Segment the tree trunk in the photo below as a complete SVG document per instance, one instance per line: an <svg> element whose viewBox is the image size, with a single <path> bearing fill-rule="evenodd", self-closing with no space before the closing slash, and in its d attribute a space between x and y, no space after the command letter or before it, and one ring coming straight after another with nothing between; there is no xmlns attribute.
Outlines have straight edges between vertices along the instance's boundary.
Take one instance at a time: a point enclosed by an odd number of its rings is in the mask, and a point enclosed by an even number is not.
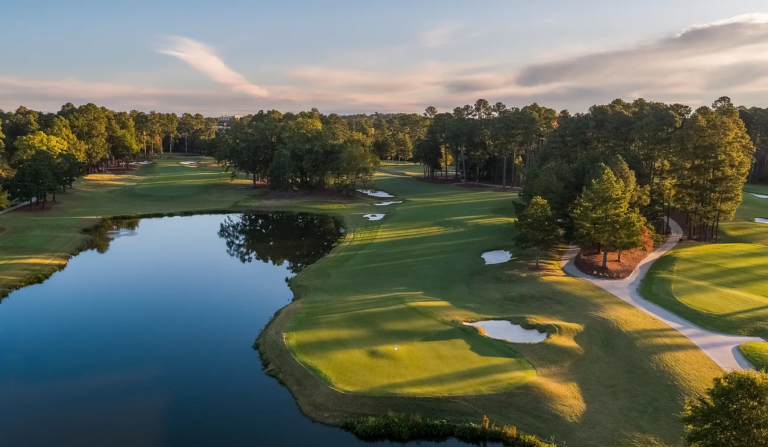
<svg viewBox="0 0 768 447"><path fill-rule="evenodd" d="M716 222L714 231L715 243L719 243L719 220L720 222L719 212L718 215L717 220Z"/></svg>
<svg viewBox="0 0 768 447"><path fill-rule="evenodd" d="M539 267L539 249L540 248L536 247L536 265L535 263L537 270Z"/></svg>
<svg viewBox="0 0 768 447"><path fill-rule="evenodd" d="M622 250L618 250L618 259L617 259L620 264L621 262L621 258Z"/></svg>
<svg viewBox="0 0 768 447"><path fill-rule="evenodd" d="M503 158L503 165L502 186L502 191L506 191L506 172L507 164L506 162L507 156L505 151ZM537 268L538 266L538 259L537 261Z"/></svg>
<svg viewBox="0 0 768 447"><path fill-rule="evenodd" d="M463 172L463 176L462 183L466 184L467 180L466 160L466 158L464 155L464 150L463 146L461 152L462 160Z"/></svg>
<svg viewBox="0 0 768 447"><path fill-rule="evenodd" d="M603 250L603 257L602 266L603 268L607 268L607 260L608 252L607 248Z"/></svg>
<svg viewBox="0 0 768 447"><path fill-rule="evenodd" d="M479 163L476 167L476 177L475 181L476 185L479 184L479 173L480 169Z"/></svg>
<svg viewBox="0 0 768 447"><path fill-rule="evenodd" d="M252 183L254 188L258 187L257 186L256 184L257 182L257 178L255 170L253 173Z"/></svg>

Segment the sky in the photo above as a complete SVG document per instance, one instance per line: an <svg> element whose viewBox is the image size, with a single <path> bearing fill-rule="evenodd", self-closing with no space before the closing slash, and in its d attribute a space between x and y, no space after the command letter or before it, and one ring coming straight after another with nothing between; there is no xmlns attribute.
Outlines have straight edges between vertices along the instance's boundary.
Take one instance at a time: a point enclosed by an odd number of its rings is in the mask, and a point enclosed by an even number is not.
<svg viewBox="0 0 768 447"><path fill-rule="evenodd" d="M768 107L768 1L741 0L547 1L486 0L359 1L147 1L115 2L80 0L13 2L0 8L0 109L13 110L20 106L52 112L68 101L77 105L92 102L117 110L203 113L210 116L252 113L269 109L295 112L316 107L325 113L422 112L429 105L446 112L480 98L520 107L534 102L559 110L586 112L590 106L621 98L685 103L694 107L710 104L720 96L729 95L736 105Z"/></svg>

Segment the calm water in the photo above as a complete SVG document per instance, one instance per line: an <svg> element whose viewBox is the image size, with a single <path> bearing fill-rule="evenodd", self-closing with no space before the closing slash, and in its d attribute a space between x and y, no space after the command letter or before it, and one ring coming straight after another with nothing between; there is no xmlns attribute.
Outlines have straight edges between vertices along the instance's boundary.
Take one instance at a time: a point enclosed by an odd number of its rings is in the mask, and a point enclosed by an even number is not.
<svg viewBox="0 0 768 447"><path fill-rule="evenodd" d="M44 283L16 291L0 304L0 446L37 446L347 446L370 445L341 430L313 422L301 414L288 390L263 373L257 352L252 349L253 342L273 314L293 297L284 280L330 249L339 235L337 223L330 219L306 216L280 215L225 216L211 215L134 221L118 232L103 230L100 244L72 259L67 268ZM464 445L452 440L441 445Z"/></svg>

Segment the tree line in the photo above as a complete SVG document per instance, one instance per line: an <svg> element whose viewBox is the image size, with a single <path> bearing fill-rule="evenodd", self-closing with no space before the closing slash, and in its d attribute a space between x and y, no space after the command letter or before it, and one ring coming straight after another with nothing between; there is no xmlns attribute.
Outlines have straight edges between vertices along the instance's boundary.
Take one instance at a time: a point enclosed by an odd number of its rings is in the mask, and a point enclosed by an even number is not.
<svg viewBox="0 0 768 447"><path fill-rule="evenodd" d="M251 178L254 186L260 181L266 182L271 189L283 191L292 190L304 190L310 192L332 188L345 193L353 193L355 189L369 184L379 159L373 151L375 139L375 129L360 124L359 120L346 120L337 114L323 115L316 108L310 111L293 114L272 110L242 117L233 123L229 129L218 136L214 156L235 177L242 173Z"/></svg>
<svg viewBox="0 0 768 447"><path fill-rule="evenodd" d="M26 201L36 197L44 206L48 195L66 190L79 175L101 171L110 166L125 165L142 153L147 158L162 152L164 148L201 153L211 153L215 142L217 120L197 114L184 113L179 117L173 113L142 112L134 110L130 112L117 112L92 104L77 106L67 102L57 113L43 113L21 106L13 112L0 112L0 177L3 189L11 200ZM0 205L4 205L6 198L3 194Z"/></svg>

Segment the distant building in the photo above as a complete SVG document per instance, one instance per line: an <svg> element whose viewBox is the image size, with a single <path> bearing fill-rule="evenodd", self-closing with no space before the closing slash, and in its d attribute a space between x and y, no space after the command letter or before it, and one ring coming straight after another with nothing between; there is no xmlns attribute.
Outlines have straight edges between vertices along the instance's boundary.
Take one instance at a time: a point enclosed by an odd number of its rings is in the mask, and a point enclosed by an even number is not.
<svg viewBox="0 0 768 447"><path fill-rule="evenodd" d="M236 115L234 116L222 116L217 119L217 130L226 130L231 127L233 123L241 118L241 116Z"/></svg>

